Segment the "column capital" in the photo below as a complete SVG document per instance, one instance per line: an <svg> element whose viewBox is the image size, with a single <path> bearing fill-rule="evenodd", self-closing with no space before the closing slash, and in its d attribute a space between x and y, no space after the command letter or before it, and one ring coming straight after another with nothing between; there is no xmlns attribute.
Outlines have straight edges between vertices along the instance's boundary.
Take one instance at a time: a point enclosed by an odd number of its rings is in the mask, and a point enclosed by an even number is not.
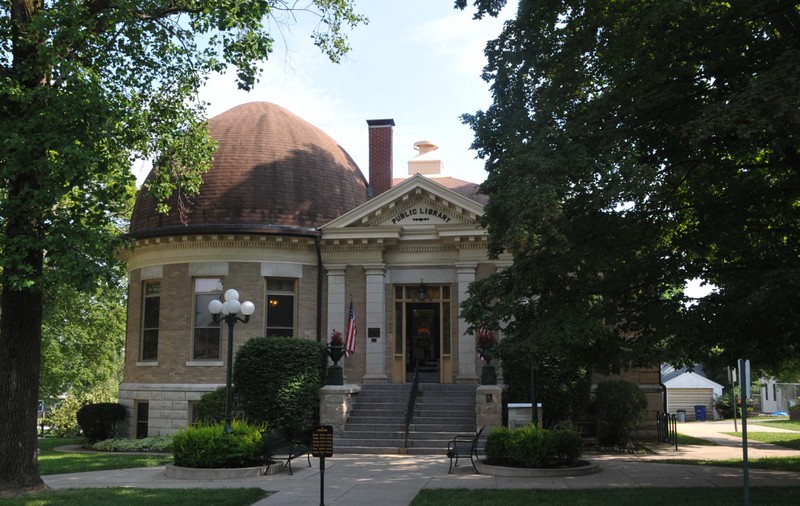
<svg viewBox="0 0 800 506"><path fill-rule="evenodd" d="M328 264L323 266L327 272L329 276L334 275L344 275L346 271L347 265L345 264Z"/></svg>
<svg viewBox="0 0 800 506"><path fill-rule="evenodd" d="M363 269L364 267L366 275L371 275L378 274L382 275L386 273L386 264L382 262L378 263L371 263L363 264Z"/></svg>
<svg viewBox="0 0 800 506"><path fill-rule="evenodd" d="M473 273L476 271L478 264L477 262L456 262L455 265L458 273Z"/></svg>

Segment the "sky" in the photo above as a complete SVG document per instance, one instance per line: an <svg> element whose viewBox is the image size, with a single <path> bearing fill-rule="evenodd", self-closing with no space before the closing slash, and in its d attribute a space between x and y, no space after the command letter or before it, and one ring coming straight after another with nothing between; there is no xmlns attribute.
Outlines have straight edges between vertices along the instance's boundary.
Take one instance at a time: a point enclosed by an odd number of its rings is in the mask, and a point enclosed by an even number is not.
<svg viewBox="0 0 800 506"><path fill-rule="evenodd" d="M490 84L480 78L486 61L483 50L487 42L500 34L503 22L513 16L517 3L511 0L499 18L472 19L473 10L454 10L454 0L356 0L356 11L369 17L369 23L355 28L349 35L351 51L337 64L330 62L313 43L310 36L317 20L309 15L299 16L297 24L274 31L274 51L264 66L260 82L249 93L238 90L232 75L212 76L199 97L208 104L209 118L238 105L254 101L268 101L283 107L327 133L345 149L368 177L368 119L394 119L394 177L407 175L407 161L415 156L414 142L427 139L436 143L447 175L478 183L486 179L483 163L470 148L473 138L472 129L461 123L460 115L488 108L491 103ZM140 181L149 169L142 166L137 170Z"/></svg>

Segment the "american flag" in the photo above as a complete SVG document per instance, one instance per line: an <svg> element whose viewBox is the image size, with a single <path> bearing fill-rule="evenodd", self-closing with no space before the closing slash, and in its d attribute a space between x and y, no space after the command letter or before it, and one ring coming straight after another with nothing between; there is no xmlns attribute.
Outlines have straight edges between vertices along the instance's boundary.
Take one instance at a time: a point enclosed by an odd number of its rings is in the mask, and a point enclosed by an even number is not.
<svg viewBox="0 0 800 506"><path fill-rule="evenodd" d="M349 310L349 315L346 327L345 340L344 338L345 356L348 357L356 352L356 334L357 333L356 326L353 303L351 299Z"/></svg>

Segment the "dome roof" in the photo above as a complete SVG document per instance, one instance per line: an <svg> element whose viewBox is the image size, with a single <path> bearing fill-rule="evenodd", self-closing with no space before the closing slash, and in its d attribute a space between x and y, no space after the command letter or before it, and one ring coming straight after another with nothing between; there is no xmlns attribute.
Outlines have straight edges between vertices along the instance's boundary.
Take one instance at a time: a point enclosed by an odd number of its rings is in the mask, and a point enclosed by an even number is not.
<svg viewBox="0 0 800 506"><path fill-rule="evenodd" d="M157 213L154 199L144 189L140 190L131 219L130 235L134 237L149 237L179 233L221 233L306 233L367 201L367 181L352 159L330 136L280 106L264 102L254 102L238 106L209 120L210 135L219 143L212 169L205 174L199 195L191 197L184 216L180 217L175 194L169 200L171 211L166 215Z"/></svg>

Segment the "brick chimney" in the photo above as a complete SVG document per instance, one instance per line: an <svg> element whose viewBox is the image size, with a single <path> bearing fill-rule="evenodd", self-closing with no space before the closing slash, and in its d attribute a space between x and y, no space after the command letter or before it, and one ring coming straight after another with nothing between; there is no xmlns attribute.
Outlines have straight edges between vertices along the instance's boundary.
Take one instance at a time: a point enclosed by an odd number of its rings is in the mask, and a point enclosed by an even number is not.
<svg viewBox="0 0 800 506"><path fill-rule="evenodd" d="M369 131L369 183L372 197L379 195L391 188L393 176L393 128L395 124L393 119L378 119L376 120L367 120Z"/></svg>

